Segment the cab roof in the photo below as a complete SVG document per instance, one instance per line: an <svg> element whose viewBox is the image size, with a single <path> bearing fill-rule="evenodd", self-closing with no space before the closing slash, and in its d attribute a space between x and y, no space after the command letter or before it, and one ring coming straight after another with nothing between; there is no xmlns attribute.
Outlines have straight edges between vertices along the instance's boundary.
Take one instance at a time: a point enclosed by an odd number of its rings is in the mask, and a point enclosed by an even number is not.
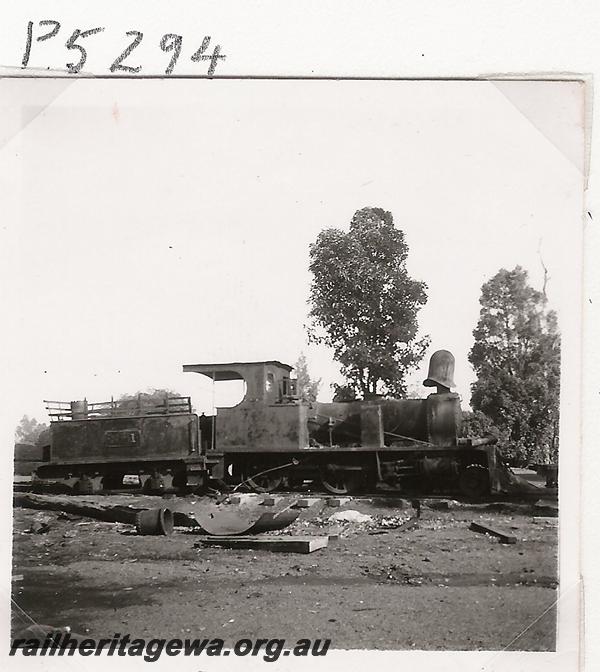
<svg viewBox="0 0 600 672"><path fill-rule="evenodd" d="M294 367L276 360L267 360L265 361L242 362L203 364L189 364L183 365L183 372L197 372L207 376L217 381L243 380L244 377L241 372L245 372L254 367L268 365L274 366L283 369L288 372L292 371Z"/></svg>

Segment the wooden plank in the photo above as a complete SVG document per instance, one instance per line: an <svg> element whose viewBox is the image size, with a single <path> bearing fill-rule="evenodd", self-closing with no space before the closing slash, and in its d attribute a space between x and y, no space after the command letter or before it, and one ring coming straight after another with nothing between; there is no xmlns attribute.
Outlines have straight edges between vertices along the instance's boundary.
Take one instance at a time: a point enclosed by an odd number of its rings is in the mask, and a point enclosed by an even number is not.
<svg viewBox="0 0 600 672"><path fill-rule="evenodd" d="M319 502L322 501L321 498L307 497L309 498L300 498L293 504L292 508L309 508L313 506Z"/></svg>
<svg viewBox="0 0 600 672"><path fill-rule="evenodd" d="M43 510L62 511L68 513L96 519L108 522L118 522L135 525L137 513L144 509L120 506L109 507L89 502L82 502L55 496L49 496L21 493L13 493L13 503L15 507Z"/></svg>
<svg viewBox="0 0 600 672"><path fill-rule="evenodd" d="M509 544L516 544L517 540L515 536L508 534L500 530L478 523L472 522L469 529L476 532L481 533L488 534L493 536L499 538L500 543Z"/></svg>
<svg viewBox="0 0 600 672"><path fill-rule="evenodd" d="M284 497L278 496L267 496L265 497L264 497L261 503L262 506L275 506L281 502L284 501Z"/></svg>
<svg viewBox="0 0 600 672"><path fill-rule="evenodd" d="M216 546L232 549L249 549L264 550L276 552L301 553L308 554L328 546L328 536L302 536L201 536L193 547L198 547L203 545Z"/></svg>
<svg viewBox="0 0 600 672"><path fill-rule="evenodd" d="M327 505L331 507L340 507L346 505L352 501L352 497L331 497L327 499Z"/></svg>

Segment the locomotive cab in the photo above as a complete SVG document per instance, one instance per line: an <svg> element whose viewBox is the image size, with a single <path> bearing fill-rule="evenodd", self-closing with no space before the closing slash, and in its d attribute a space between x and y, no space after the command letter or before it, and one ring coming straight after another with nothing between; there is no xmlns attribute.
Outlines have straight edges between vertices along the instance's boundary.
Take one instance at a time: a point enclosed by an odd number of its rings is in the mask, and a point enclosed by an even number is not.
<svg viewBox="0 0 600 672"><path fill-rule="evenodd" d="M306 418L306 407L299 402L296 391L296 381L289 377L293 367L275 360L256 362L183 365L184 372L200 373L215 382L240 380L245 382L245 393L243 399L234 407L218 407L214 418L213 435L210 445L211 449L221 452L238 452L300 449L309 445Z"/></svg>
<svg viewBox="0 0 600 672"><path fill-rule="evenodd" d="M285 461L287 455L305 449L309 446L307 407L298 400L296 392L296 381L289 377L293 367L276 360L270 361L183 365L183 372L200 373L215 382L242 380L245 384L245 395L239 403L232 407L218 407L212 421L212 434L207 453L207 463L212 469L212 477L239 480L259 471L265 466L270 467L275 462Z"/></svg>

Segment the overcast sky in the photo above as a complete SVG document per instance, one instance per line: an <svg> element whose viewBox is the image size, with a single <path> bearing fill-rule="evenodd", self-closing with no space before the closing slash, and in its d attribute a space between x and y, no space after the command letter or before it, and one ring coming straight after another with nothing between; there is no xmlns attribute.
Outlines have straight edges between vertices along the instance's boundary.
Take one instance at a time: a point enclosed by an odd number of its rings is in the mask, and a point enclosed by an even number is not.
<svg viewBox="0 0 600 672"><path fill-rule="evenodd" d="M466 359L478 315L480 286L501 268L526 267L534 287L542 288L541 254L549 272L548 296L563 323L582 299L570 292L572 274L580 274L577 230L582 224L583 90L577 83L475 82L242 81L1 80L0 176L3 195L3 226L11 229L15 246L6 262L13 265L15 307L13 375L19 382L9 409L17 420L24 412L46 420L41 399L98 401L152 387L168 387L193 397L198 410L211 409L210 383L197 374L182 374L183 363L277 359L292 364L303 349L313 376L323 378L321 398L330 398L329 383L340 378L328 350L307 345L305 331L309 285L308 247L324 227L347 228L355 210L370 205L391 211L409 246L408 269L414 278L427 282L429 301L418 317L422 332L431 335L431 352L444 347L455 353L457 390L467 406L473 373ZM426 375L427 358L410 381L419 385Z"/></svg>

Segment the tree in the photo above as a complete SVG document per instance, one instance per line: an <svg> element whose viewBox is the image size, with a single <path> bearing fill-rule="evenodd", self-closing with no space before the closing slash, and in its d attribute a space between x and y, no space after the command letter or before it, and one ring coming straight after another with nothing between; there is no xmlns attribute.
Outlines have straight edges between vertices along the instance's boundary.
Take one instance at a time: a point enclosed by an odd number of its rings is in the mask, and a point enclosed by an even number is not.
<svg viewBox="0 0 600 672"><path fill-rule="evenodd" d="M334 402L350 402L356 400L356 391L354 386L348 385L340 385L334 382L331 386L334 392L332 400Z"/></svg>
<svg viewBox="0 0 600 672"><path fill-rule="evenodd" d="M294 366L296 372L297 384L297 392L298 396L302 401L310 403L316 401L318 393L321 383L321 379L312 379L309 373L306 358L303 352L301 352Z"/></svg>
<svg viewBox="0 0 600 672"><path fill-rule="evenodd" d="M557 460L560 377L560 340L555 312L548 309L545 294L529 287L527 272L518 265L512 272L502 269L490 280L482 286L480 318L473 333L475 341L468 357L478 377L472 386L472 408L484 412L506 439L505 454L514 465L523 465L535 461Z"/></svg>
<svg viewBox="0 0 600 672"><path fill-rule="evenodd" d="M497 438L498 440L503 441L503 437L498 429L493 423L491 419L480 410L473 411L463 411L462 416L462 426L461 437L483 437L487 435L491 435Z"/></svg>
<svg viewBox="0 0 600 672"><path fill-rule="evenodd" d="M15 431L15 442L20 443L24 443L36 445L42 434L45 430L48 430L48 425L44 423L40 423L34 418L30 418L25 414L21 419Z"/></svg>
<svg viewBox="0 0 600 672"><path fill-rule="evenodd" d="M394 226L392 214L380 208L367 207L357 211L352 218L348 233L334 227L322 231L310 248L310 270L313 275L310 293L310 341L331 347L349 385L365 398L381 393L402 396L405 392L405 376L423 357L429 342L428 337L418 338L417 312L427 299L425 283L413 280L405 269L408 249L403 232Z"/></svg>
<svg viewBox="0 0 600 672"><path fill-rule="evenodd" d="M132 394L126 394L121 396L116 402L117 407L123 409L131 409L132 413L135 413L136 409L142 409L155 406L163 405L166 397L178 397L183 396L172 390L160 388L152 388L144 392L139 392Z"/></svg>

